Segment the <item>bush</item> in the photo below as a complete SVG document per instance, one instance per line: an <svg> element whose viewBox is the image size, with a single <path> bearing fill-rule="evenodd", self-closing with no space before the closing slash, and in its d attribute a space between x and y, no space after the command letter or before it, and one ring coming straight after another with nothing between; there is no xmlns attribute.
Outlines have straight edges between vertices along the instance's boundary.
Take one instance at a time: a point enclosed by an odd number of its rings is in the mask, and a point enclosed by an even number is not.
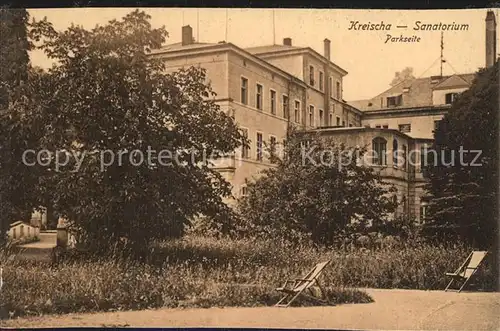
<svg viewBox="0 0 500 331"><path fill-rule="evenodd" d="M382 222L394 211L397 205L392 197L396 190L394 186L384 182L378 173L372 168L359 163L366 151L362 148L351 148L337 142L333 139L314 134L291 132L285 145L286 158L277 161L277 167L263 170L259 178L247 184L248 194L238 201L237 208L242 220L239 229L247 234L274 238L278 236L298 241L309 238L318 245L333 245L335 234L343 229L354 220L365 226Z"/></svg>

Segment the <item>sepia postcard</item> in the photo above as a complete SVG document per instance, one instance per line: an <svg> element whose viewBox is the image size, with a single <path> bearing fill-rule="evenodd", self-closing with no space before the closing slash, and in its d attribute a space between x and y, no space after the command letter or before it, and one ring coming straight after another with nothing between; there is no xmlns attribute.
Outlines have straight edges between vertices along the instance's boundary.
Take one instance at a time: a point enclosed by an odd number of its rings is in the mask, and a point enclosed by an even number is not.
<svg viewBox="0 0 500 331"><path fill-rule="evenodd" d="M2 7L0 25L0 321L1 329L90 327L101 328L259 328L363 330L500 330L498 193L499 128L499 13L497 8L440 10L193 8L82 8L25 9Z"/></svg>

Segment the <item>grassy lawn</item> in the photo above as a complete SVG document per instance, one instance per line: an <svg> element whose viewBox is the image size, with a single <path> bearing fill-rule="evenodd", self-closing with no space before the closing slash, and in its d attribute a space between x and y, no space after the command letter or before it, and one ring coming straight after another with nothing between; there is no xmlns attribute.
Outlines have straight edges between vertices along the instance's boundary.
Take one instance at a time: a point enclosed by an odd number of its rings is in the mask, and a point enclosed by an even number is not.
<svg viewBox="0 0 500 331"><path fill-rule="evenodd" d="M286 279L301 275L322 260L333 259L333 263L326 269L320 279L327 289L329 300L334 304L371 302L371 298L364 292L350 288L356 287L435 289L444 289L446 280L443 276L444 272L455 270L469 252L465 247L451 248L427 246L390 248L373 251L356 250L351 252L343 252L306 246L291 246L276 241L258 240L237 240L191 237L158 244L143 262L122 259L96 258L89 261L78 260L61 263L55 267L43 262L22 262L0 257L0 263L4 269L4 286L1 293L0 310L4 318L10 316L96 311L105 311L167 307L196 307L249 306L272 305L278 301L280 294L273 290ZM480 283L485 284L494 281L487 268Z"/></svg>

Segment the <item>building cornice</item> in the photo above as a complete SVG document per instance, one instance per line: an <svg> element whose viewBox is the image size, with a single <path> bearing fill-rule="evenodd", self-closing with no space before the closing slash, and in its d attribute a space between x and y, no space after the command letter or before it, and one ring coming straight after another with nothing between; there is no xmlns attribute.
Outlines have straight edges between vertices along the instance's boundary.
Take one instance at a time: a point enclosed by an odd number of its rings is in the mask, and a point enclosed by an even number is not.
<svg viewBox="0 0 500 331"><path fill-rule="evenodd" d="M295 55L308 53L315 57L319 61L330 66L339 73L344 76L348 74L347 71L326 58L313 49L309 47L303 47L299 48L282 50L279 50L257 54L256 56L264 58L271 58L284 56L291 55Z"/></svg>
<svg viewBox="0 0 500 331"><path fill-rule="evenodd" d="M303 131L309 133L314 133L325 134L323 133L337 134L357 132L365 132L386 133L391 133L406 139L409 141L426 140L428 139L415 138L408 135L395 129L374 128L360 127L322 127L310 130ZM429 140L432 141L432 139Z"/></svg>
<svg viewBox="0 0 500 331"><path fill-rule="evenodd" d="M278 75L287 80L294 82L303 87L308 88L305 82L295 77L289 73L250 53L231 43L217 43L219 44L204 45L193 48L182 48L171 50L155 50L149 55L158 58L182 58L188 56L196 56L202 54L208 54L222 52L232 51L241 56L254 62L264 68Z"/></svg>
<svg viewBox="0 0 500 331"><path fill-rule="evenodd" d="M440 115L446 114L451 107L451 105L444 105L440 106L418 107L410 108L388 109L370 110L362 111L362 118L376 118L385 117L389 115L393 117L419 116Z"/></svg>

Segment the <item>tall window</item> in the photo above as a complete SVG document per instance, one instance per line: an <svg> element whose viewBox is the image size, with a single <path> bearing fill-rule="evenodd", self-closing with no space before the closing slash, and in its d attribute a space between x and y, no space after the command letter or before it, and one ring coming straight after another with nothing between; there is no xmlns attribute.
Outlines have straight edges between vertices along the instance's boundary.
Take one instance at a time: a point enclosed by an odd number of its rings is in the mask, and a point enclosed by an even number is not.
<svg viewBox="0 0 500 331"><path fill-rule="evenodd" d="M329 85L330 97L333 97L334 95L333 77L330 76L329 79Z"/></svg>
<svg viewBox="0 0 500 331"><path fill-rule="evenodd" d="M276 137L272 136L270 136L270 156L269 158L271 163L276 163L276 159L275 159L277 155L276 154L276 150L277 144Z"/></svg>
<svg viewBox="0 0 500 331"><path fill-rule="evenodd" d="M263 138L262 133L257 133L256 150L256 159L260 161L262 161L263 149Z"/></svg>
<svg viewBox="0 0 500 331"><path fill-rule="evenodd" d="M263 86L259 84L257 84L256 87L256 108L260 110L262 110L263 91Z"/></svg>
<svg viewBox="0 0 500 331"><path fill-rule="evenodd" d="M403 156L402 154L403 161L403 165L402 165L404 170L408 169L407 168L407 147L408 146L404 145L402 147Z"/></svg>
<svg viewBox="0 0 500 331"><path fill-rule="evenodd" d="M294 120L296 123L300 123L300 101L295 100L294 113Z"/></svg>
<svg viewBox="0 0 500 331"><path fill-rule="evenodd" d="M310 126L314 126L314 107L315 106L311 105L309 107L309 124Z"/></svg>
<svg viewBox="0 0 500 331"><path fill-rule="evenodd" d="M320 91L323 91L324 87L324 76L323 72L320 71L319 74L319 87Z"/></svg>
<svg viewBox="0 0 500 331"><path fill-rule="evenodd" d="M317 126L323 126L324 124L324 112L321 108L319 111L319 125Z"/></svg>
<svg viewBox="0 0 500 331"><path fill-rule="evenodd" d="M399 166L398 161L398 141L395 139L393 139L393 166Z"/></svg>
<svg viewBox="0 0 500 331"><path fill-rule="evenodd" d="M336 126L340 126L341 124L341 120L339 116L337 116L336 119Z"/></svg>
<svg viewBox="0 0 500 331"><path fill-rule="evenodd" d="M240 100L242 104L248 104L248 79L242 77L241 80L241 93Z"/></svg>
<svg viewBox="0 0 500 331"><path fill-rule="evenodd" d="M333 125L333 113L329 113L329 121L328 125L331 126Z"/></svg>
<svg viewBox="0 0 500 331"><path fill-rule="evenodd" d="M341 87L340 82L337 81L336 84L336 98L339 100L341 100Z"/></svg>
<svg viewBox="0 0 500 331"><path fill-rule="evenodd" d="M380 137L377 137L372 140L373 160L374 164L377 165L386 165L386 145L387 143L385 139Z"/></svg>
<svg viewBox="0 0 500 331"><path fill-rule="evenodd" d="M312 86L314 86L314 68L313 66L309 66L309 84Z"/></svg>
<svg viewBox="0 0 500 331"><path fill-rule="evenodd" d="M423 145L422 145L420 149L420 166L421 172L424 172L425 167L427 163L427 146Z"/></svg>
<svg viewBox="0 0 500 331"><path fill-rule="evenodd" d="M270 108L271 114L276 114L276 91L272 90L270 90Z"/></svg>
<svg viewBox="0 0 500 331"><path fill-rule="evenodd" d="M289 118L288 107L288 96L284 95L283 94L282 98L283 117L287 119Z"/></svg>
<svg viewBox="0 0 500 331"><path fill-rule="evenodd" d="M244 143L244 139L245 141L248 137L248 129L244 128L240 129L242 130L243 139L242 144L242 153L241 157L244 158L249 158L249 146Z"/></svg>

